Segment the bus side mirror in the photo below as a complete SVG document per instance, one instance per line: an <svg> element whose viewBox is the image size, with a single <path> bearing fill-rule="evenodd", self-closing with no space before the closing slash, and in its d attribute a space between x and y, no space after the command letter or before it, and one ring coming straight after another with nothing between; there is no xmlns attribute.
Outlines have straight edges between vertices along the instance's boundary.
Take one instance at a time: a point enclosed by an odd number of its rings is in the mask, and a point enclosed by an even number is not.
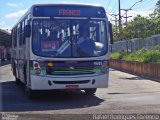
<svg viewBox="0 0 160 120"><path fill-rule="evenodd" d="M113 44L113 33L112 29L112 25L109 21L109 28L110 40L110 44Z"/></svg>
<svg viewBox="0 0 160 120"><path fill-rule="evenodd" d="M30 37L31 35L31 26L30 25L26 25L25 28L25 37Z"/></svg>

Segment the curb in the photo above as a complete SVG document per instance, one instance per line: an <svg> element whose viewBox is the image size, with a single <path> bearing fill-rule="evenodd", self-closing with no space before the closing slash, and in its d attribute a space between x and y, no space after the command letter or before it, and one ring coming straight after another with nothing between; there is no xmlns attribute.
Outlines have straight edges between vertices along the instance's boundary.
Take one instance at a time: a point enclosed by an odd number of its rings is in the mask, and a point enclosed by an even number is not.
<svg viewBox="0 0 160 120"><path fill-rule="evenodd" d="M123 72L134 75L138 76L142 78L152 80L150 81L155 81L160 83L160 80L155 78L153 78L146 76L138 74L131 72L130 72L126 70L120 69L113 67L110 66L110 69L113 69L118 71Z"/></svg>
<svg viewBox="0 0 160 120"><path fill-rule="evenodd" d="M10 64L5 65L1 66L0 65L0 69L6 67L10 66Z"/></svg>

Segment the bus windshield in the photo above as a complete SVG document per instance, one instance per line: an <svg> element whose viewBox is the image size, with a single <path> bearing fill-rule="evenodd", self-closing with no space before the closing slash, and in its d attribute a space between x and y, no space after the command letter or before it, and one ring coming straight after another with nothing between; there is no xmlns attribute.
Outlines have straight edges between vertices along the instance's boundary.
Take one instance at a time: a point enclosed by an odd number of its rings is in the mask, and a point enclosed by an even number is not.
<svg viewBox="0 0 160 120"><path fill-rule="evenodd" d="M89 57L95 57L105 55L107 52L107 37L106 32L107 34L106 28L106 24L104 20L90 19L74 19L70 20L66 19L35 19L34 21L33 19L32 32L32 47L33 53L39 56L47 57L66 58L76 58L76 57L80 58Z"/></svg>

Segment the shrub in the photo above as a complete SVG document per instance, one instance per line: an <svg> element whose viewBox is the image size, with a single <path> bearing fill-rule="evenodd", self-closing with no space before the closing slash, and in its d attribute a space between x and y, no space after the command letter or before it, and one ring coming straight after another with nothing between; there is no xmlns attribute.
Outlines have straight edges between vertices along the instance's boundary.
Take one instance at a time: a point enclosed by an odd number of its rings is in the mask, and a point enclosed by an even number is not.
<svg viewBox="0 0 160 120"><path fill-rule="evenodd" d="M143 50L139 50L135 52L125 56L123 59L125 60L132 61L147 62L159 62L160 60L160 51L156 50L152 50L142 49Z"/></svg>
<svg viewBox="0 0 160 120"><path fill-rule="evenodd" d="M154 48L160 52L160 46L157 46Z"/></svg>
<svg viewBox="0 0 160 120"><path fill-rule="evenodd" d="M112 59L122 59L128 61L132 61L147 62L160 62L160 46L156 46L155 49L156 50L152 50L142 49L132 53L128 54L120 52L115 53L111 53L110 56Z"/></svg>
<svg viewBox="0 0 160 120"><path fill-rule="evenodd" d="M110 54L110 58L115 59L122 59L125 54L126 53L118 52L116 53L112 53Z"/></svg>

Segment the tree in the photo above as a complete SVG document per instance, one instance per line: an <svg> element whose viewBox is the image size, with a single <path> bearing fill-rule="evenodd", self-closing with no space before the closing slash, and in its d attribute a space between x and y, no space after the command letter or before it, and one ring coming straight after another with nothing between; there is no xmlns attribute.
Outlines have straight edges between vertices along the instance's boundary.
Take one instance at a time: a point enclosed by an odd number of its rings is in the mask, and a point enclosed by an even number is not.
<svg viewBox="0 0 160 120"><path fill-rule="evenodd" d="M151 14L150 15L151 18L160 18L160 0L158 0L155 6L156 7L153 13Z"/></svg>
<svg viewBox="0 0 160 120"><path fill-rule="evenodd" d="M114 40L127 40L135 38L140 38L145 39L143 38L150 37L152 35L156 34L160 34L160 0L158 0L155 6L156 6L156 7L153 13L148 17L142 17L141 15L137 15L132 21L128 22L128 25L126 27L122 27L122 30L117 32L114 32ZM116 31L116 27L114 25L113 30Z"/></svg>

